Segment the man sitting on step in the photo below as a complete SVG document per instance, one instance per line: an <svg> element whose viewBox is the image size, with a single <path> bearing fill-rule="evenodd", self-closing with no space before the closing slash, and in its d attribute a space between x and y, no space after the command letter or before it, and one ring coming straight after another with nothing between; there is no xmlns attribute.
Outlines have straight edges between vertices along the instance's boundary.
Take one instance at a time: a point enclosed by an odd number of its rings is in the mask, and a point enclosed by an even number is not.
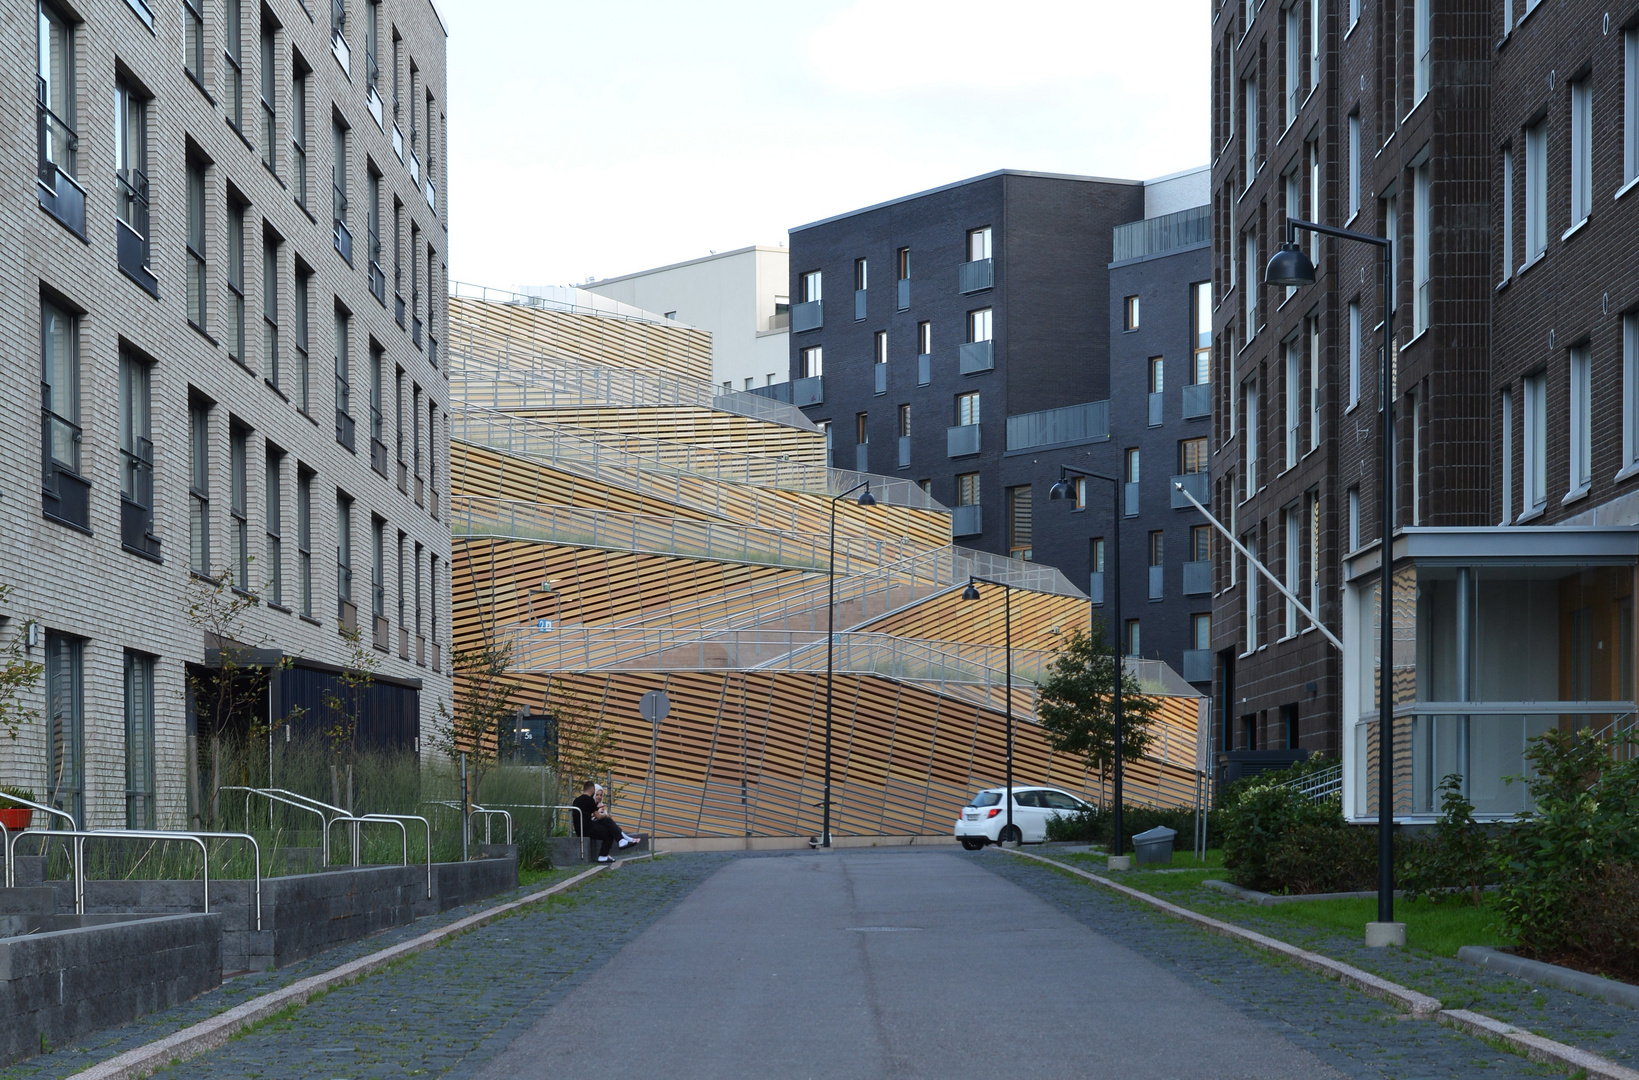
<svg viewBox="0 0 1639 1080"><path fill-rule="evenodd" d="M590 780L583 783L582 794L572 801L578 812L575 816L577 835L600 841L600 846L597 862L611 862L610 851L617 841L621 849L636 844L638 840L624 833L608 813L603 804L603 788Z"/></svg>

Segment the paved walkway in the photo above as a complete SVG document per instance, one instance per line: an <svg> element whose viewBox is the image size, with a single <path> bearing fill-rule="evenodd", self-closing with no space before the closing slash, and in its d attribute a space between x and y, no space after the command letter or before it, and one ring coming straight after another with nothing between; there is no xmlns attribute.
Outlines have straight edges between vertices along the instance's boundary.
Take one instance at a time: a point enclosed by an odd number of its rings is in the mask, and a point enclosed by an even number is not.
<svg viewBox="0 0 1639 1080"><path fill-rule="evenodd" d="M1014 1076L1095 1078L1250 1077L1267 1078L1543 1076L1552 1072L1449 1029L1396 1018L1374 1000L1046 868L999 852L859 851L771 856L681 855L630 865L314 1001L201 1057L160 1072L160 1077L503 1077L830 1078ZM88 1065L84 1050L17 1067L12 1074L63 1075L66 1059Z"/></svg>

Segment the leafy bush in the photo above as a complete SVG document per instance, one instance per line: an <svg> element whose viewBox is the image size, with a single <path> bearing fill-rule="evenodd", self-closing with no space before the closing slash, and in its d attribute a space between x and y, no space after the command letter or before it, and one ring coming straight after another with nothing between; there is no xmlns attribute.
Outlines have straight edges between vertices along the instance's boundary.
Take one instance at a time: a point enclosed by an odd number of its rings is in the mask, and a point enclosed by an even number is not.
<svg viewBox="0 0 1639 1080"><path fill-rule="evenodd" d="M1455 773L1444 777L1440 784L1442 815L1432 830L1405 844L1404 859L1398 875L1408 897L1414 900L1425 895L1433 902L1459 897L1477 907L1483 902L1483 888L1499 879L1496 845L1487 832L1473 817L1473 806L1462 794L1463 777Z"/></svg>
<svg viewBox="0 0 1639 1080"><path fill-rule="evenodd" d="M1237 885L1267 891L1338 891L1333 888L1315 890L1298 887L1318 881L1354 880L1359 867L1345 857L1352 849L1351 829L1344 820L1338 799L1315 801L1273 780L1234 787L1221 814L1224 863ZM1375 854L1371 861L1375 875Z"/></svg>
<svg viewBox="0 0 1639 1080"><path fill-rule="evenodd" d="M1526 954L1614 971L1630 978L1639 977L1639 960L1634 951L1639 863L1639 778L1639 748L1632 733L1619 737L1552 730L1532 741L1526 755L1536 775L1526 782L1537 807L1503 837L1499 909Z"/></svg>
<svg viewBox="0 0 1639 1080"><path fill-rule="evenodd" d="M1129 845L1132 836L1156 827L1173 828L1177 833L1174 842L1174 850L1189 850L1194 842L1196 824L1194 808L1162 808L1138 805L1126 805L1123 809L1123 829ZM1113 809L1098 807L1089 811L1049 818L1047 829L1047 840L1107 845L1113 844ZM1208 813L1208 843L1216 843L1219 818L1214 810Z"/></svg>
<svg viewBox="0 0 1639 1080"><path fill-rule="evenodd" d="M1329 823L1302 823L1292 828L1268 850L1264 862L1268 890L1297 895L1368 890L1376 887L1378 865L1376 829Z"/></svg>

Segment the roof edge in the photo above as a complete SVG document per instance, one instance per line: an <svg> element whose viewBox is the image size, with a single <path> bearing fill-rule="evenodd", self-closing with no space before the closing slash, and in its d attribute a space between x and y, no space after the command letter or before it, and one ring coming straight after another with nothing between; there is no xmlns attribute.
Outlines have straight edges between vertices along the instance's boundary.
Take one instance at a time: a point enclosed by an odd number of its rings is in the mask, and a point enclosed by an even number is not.
<svg viewBox="0 0 1639 1080"><path fill-rule="evenodd" d="M823 218L790 228L787 235L855 216L982 181L1004 176L1014 176L1142 187L1147 182L1140 180L1073 174L1065 174L1004 168L930 188Z"/></svg>

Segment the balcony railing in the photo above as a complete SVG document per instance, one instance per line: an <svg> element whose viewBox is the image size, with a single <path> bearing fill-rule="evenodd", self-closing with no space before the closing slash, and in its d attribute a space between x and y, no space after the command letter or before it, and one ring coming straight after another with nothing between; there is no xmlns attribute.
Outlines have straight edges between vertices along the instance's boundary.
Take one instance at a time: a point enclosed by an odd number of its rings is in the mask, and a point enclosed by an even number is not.
<svg viewBox="0 0 1639 1080"><path fill-rule="evenodd" d="M79 425L46 409L42 409L43 509L47 515L89 532L89 483L80 474L80 453L82 431Z"/></svg>
<svg viewBox="0 0 1639 1080"><path fill-rule="evenodd" d="M855 460L854 467L856 471L863 473L869 473L869 448L868 443L856 444L854 456Z"/></svg>
<svg viewBox="0 0 1639 1080"><path fill-rule="evenodd" d="M405 157L405 152L404 137L402 131L396 122L395 122L392 128L392 143L394 151L402 163Z"/></svg>
<svg viewBox="0 0 1639 1080"><path fill-rule="evenodd" d="M855 321L861 321L866 318L867 308L867 292L863 289L857 289L854 293L854 317Z"/></svg>
<svg viewBox="0 0 1639 1080"><path fill-rule="evenodd" d="M157 279L149 268L150 251L148 242L149 216L148 183L146 175L139 171L132 171L130 178L116 173L117 225L117 255L119 268L151 294L157 296Z"/></svg>
<svg viewBox="0 0 1639 1080"><path fill-rule="evenodd" d="M823 381L822 375L792 380L791 385L792 396L791 401L794 406L801 407L822 404L824 400Z"/></svg>
<svg viewBox="0 0 1639 1080"><path fill-rule="evenodd" d="M910 303L910 278L902 278L897 280L897 309L901 311L908 310Z"/></svg>
<svg viewBox="0 0 1639 1080"><path fill-rule="evenodd" d="M767 330L770 332L789 328L790 324L790 314L789 310L781 311L769 316L767 322Z"/></svg>
<svg viewBox="0 0 1639 1080"><path fill-rule="evenodd" d="M1211 407L1210 383L1185 384L1182 388L1182 418L1187 419L1210 417Z"/></svg>
<svg viewBox="0 0 1639 1080"><path fill-rule="evenodd" d="M1158 217L1144 219L1117 226L1113 231L1113 262L1119 262L1161 254L1165 252L1208 242L1210 238L1210 206L1201 206Z"/></svg>
<svg viewBox="0 0 1639 1080"><path fill-rule="evenodd" d="M947 456L953 458L971 455L979 453L981 448L980 428L978 424L955 425L947 428Z"/></svg>
<svg viewBox="0 0 1639 1080"><path fill-rule="evenodd" d="M1211 683L1213 676L1213 652L1208 649L1189 649L1182 652L1182 675L1185 680L1192 683Z"/></svg>
<svg viewBox="0 0 1639 1080"><path fill-rule="evenodd" d="M982 528L981 506L977 504L969 504L952 508L952 536L971 536L981 534Z"/></svg>
<svg viewBox="0 0 1639 1080"><path fill-rule="evenodd" d="M378 301L385 306L385 272L380 264L381 252L380 240L376 232L372 230L367 232L369 289Z"/></svg>
<svg viewBox="0 0 1639 1080"><path fill-rule="evenodd" d="M1139 495L1139 484L1135 482L1128 482L1123 485L1123 514L1127 517L1138 517L1140 504Z"/></svg>
<svg viewBox="0 0 1639 1080"><path fill-rule="evenodd" d="M409 153L407 163L413 181L419 186L421 173L420 162L413 148L413 132L412 134L412 148Z"/></svg>
<svg viewBox="0 0 1639 1080"><path fill-rule="evenodd" d="M819 329L823 326L822 302L817 300L794 305L791 310L791 332L798 333Z"/></svg>
<svg viewBox="0 0 1639 1080"><path fill-rule="evenodd" d="M1148 426L1153 427L1161 426L1164 421L1164 393L1157 392L1148 394Z"/></svg>
<svg viewBox="0 0 1639 1080"><path fill-rule="evenodd" d="M1109 400L1101 400L1007 417L1006 449L1010 451L1063 444L1109 439Z"/></svg>
<svg viewBox="0 0 1639 1080"><path fill-rule="evenodd" d="M38 167L37 180L40 205L83 238L85 234L85 192L73 178L78 146L78 133L40 101L37 105ZM41 82L40 93L44 94L44 86Z"/></svg>
<svg viewBox="0 0 1639 1080"><path fill-rule="evenodd" d="M959 287L961 293L965 294L993 288L993 259L986 258L963 263L959 267Z"/></svg>
<svg viewBox="0 0 1639 1080"><path fill-rule="evenodd" d="M371 443L371 467L385 478L388 472L388 447L378 439L372 438Z"/></svg>
<svg viewBox="0 0 1639 1080"><path fill-rule="evenodd" d="M336 440L351 452L355 450L355 421L339 406L335 411Z"/></svg>
<svg viewBox="0 0 1639 1080"><path fill-rule="evenodd" d="M160 557L160 540L153 535L153 509L152 442L139 438L136 451L121 449L123 467L121 510L121 539L123 547L155 559Z"/></svg>
<svg viewBox="0 0 1639 1080"><path fill-rule="evenodd" d="M1148 598L1153 601L1164 599L1164 566L1149 566Z"/></svg>
<svg viewBox="0 0 1639 1080"><path fill-rule="evenodd" d="M346 196L338 187L332 190L334 196L333 237L334 247L349 265L353 265L353 237L346 223L347 203Z"/></svg>
<svg viewBox="0 0 1639 1080"><path fill-rule="evenodd" d="M884 363L873 364L874 372L874 393L880 395L886 393L888 380L888 365Z"/></svg>
<svg viewBox="0 0 1639 1080"><path fill-rule="evenodd" d="M437 200L436 185L430 175L429 175L426 181L425 188L425 198L430 211L437 215Z"/></svg>
<svg viewBox="0 0 1639 1080"><path fill-rule="evenodd" d="M1212 569L1210 560L1183 562L1182 591L1185 596L1192 596L1210 594L1212 587Z"/></svg>
<svg viewBox="0 0 1639 1080"><path fill-rule="evenodd" d="M401 329L406 329L406 306L404 298L399 294L395 292L395 300L394 304L395 320Z"/></svg>
<svg viewBox="0 0 1639 1080"><path fill-rule="evenodd" d="M332 28L331 43L334 57L345 73L350 73L350 48L340 28Z"/></svg>
<svg viewBox="0 0 1639 1080"><path fill-rule="evenodd" d="M989 340L963 343L959 347L959 371L965 375L993 370L993 342Z"/></svg>
<svg viewBox="0 0 1639 1080"><path fill-rule="evenodd" d="M898 468L908 468L911 461L911 439L909 435L898 437Z"/></svg>
<svg viewBox="0 0 1639 1080"><path fill-rule="evenodd" d="M367 50L366 57L367 82L366 93L367 106L378 127L384 126L384 110L383 103L377 88L379 73L377 60Z"/></svg>
<svg viewBox="0 0 1639 1080"><path fill-rule="evenodd" d="M1092 604L1101 606L1104 602L1104 571L1092 571L1089 576L1089 595Z"/></svg>
<svg viewBox="0 0 1639 1080"><path fill-rule="evenodd" d="M931 382L931 354L917 354L917 386L928 386Z"/></svg>
<svg viewBox="0 0 1639 1080"><path fill-rule="evenodd" d="M1185 497L1185 492L1193 496L1205 506L1208 496L1209 474L1203 471L1170 477L1169 488L1172 509L1190 508L1191 504ZM1177 485L1183 484L1184 491L1179 491Z"/></svg>

